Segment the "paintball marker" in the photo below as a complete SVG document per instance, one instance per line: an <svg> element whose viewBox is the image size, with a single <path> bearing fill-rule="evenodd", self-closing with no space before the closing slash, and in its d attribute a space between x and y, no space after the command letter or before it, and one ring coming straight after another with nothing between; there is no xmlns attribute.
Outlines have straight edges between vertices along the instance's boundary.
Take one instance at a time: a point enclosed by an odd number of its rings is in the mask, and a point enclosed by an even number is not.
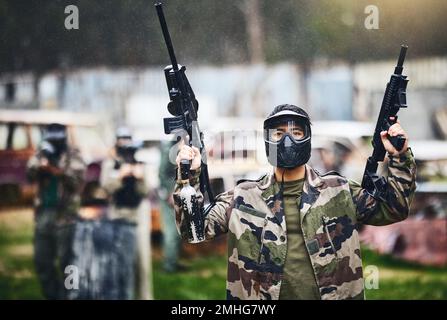
<svg viewBox="0 0 447 320"><path fill-rule="evenodd" d="M385 157L386 151L381 140L380 131L387 131L397 120L397 114L400 108L406 108L406 89L408 81L407 76L402 75L403 67L406 53L408 46L402 45L397 65L387 85L380 111L372 141L373 151L372 155L368 159L363 176L362 187L368 191L374 197L380 199L385 199L386 179L377 174L378 162L383 162ZM391 143L398 151L402 150L405 143L405 138L401 135L392 137L388 136Z"/></svg>
<svg viewBox="0 0 447 320"><path fill-rule="evenodd" d="M180 166L182 179L184 183L185 198L180 195L184 209L188 214L188 218L190 222L188 227L189 241L195 243L203 241L204 239L202 230L204 217L214 204L214 198L209 179L208 172L205 147L203 141L203 134L200 130L198 123L198 108L199 104L187 78L185 73L186 69L185 66L179 65L176 58L161 3L157 2L155 6L171 62L164 70L170 101L168 104L168 111L175 117L164 118L164 128L165 134L177 133L176 134L186 133L188 137L187 143L191 146L198 148L202 156L202 160L199 180L201 193L206 195L210 203L205 210L199 208L196 197L186 190L190 169L190 165L189 161L182 161Z"/></svg>

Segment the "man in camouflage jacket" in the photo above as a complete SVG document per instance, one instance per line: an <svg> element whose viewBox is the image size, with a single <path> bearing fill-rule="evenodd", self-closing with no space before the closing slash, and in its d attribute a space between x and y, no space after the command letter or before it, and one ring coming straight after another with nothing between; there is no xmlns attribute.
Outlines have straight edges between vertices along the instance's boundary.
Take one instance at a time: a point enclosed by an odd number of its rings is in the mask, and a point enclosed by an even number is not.
<svg viewBox="0 0 447 320"><path fill-rule="evenodd" d="M63 285L63 277L66 266L71 264L72 254L72 239L80 205L80 195L84 180L85 164L81 157L79 150L68 145L65 125L51 124L45 129L44 138L38 151L29 161L27 165L27 173L29 180L36 183L38 187L35 203L35 223L34 246L34 256L36 271L40 281L44 295L48 299L66 299L66 291Z"/></svg>
<svg viewBox="0 0 447 320"><path fill-rule="evenodd" d="M282 299L282 285L285 279L285 270L288 254L290 231L296 225L287 225L282 192L285 179L303 178L302 194L297 205L299 213L299 233L302 240L302 249L310 264L307 275L315 288L315 294L306 299L364 299L364 286L358 230L362 224L381 226L404 220L408 215L415 188L416 167L412 151L408 148L408 137L398 122L381 134L383 144L388 153L388 171L386 199L375 199L356 182L349 180L335 172L320 174L306 164L310 156L310 119L303 109L290 105L281 105L276 108L266 121L301 119L301 128L309 126L308 138L304 139L304 134L289 128L280 121L272 136L266 135L266 141L276 141L278 162L274 163L271 150L267 155L274 168L273 173L265 175L258 180L239 182L235 188L216 197L216 203L205 218L205 231L207 241L223 233L228 233L227 299ZM203 203L203 197L199 190L200 154L197 149L184 146L177 157L177 164L182 159L192 159L190 183L197 191L199 201ZM176 220L179 231L183 238L187 238L185 217L180 205L179 192L181 185L179 180L173 197L176 203ZM407 138L404 148L399 153L390 143L386 134L393 136L401 134ZM278 143L289 139L288 145L296 144L298 152L294 154L287 149L282 149ZM280 158L285 155L293 155L288 158ZM300 298L298 293L293 299Z"/></svg>

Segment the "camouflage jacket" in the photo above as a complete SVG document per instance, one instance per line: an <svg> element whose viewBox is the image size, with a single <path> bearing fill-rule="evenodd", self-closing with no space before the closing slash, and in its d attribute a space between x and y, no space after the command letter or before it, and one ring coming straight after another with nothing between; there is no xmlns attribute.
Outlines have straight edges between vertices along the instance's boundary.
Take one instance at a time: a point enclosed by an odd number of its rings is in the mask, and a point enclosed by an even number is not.
<svg viewBox="0 0 447 320"><path fill-rule="evenodd" d="M306 173L300 207L302 231L315 276L321 299L364 299L364 286L358 229L361 224L384 225L404 220L408 215L415 188L416 165L410 149L399 157L390 157L388 167L388 201L379 201L371 197L358 183L352 182L333 172L321 175L306 164ZM228 233L227 299L279 299L283 270L287 252L287 230L282 201L273 174L269 174L256 181L245 181L239 184L232 190L217 196L215 205L205 218L206 238L211 239L220 234ZM178 230L183 238L187 239L183 214L180 208L179 190L181 186L177 184L174 196ZM198 189L198 171L189 180L197 190L200 201L203 197Z"/></svg>
<svg viewBox="0 0 447 320"><path fill-rule="evenodd" d="M86 167L78 149L69 147L68 151L62 154L57 164L58 168L62 168L63 172L59 179L57 194L57 215L58 223L69 223L74 222L78 215L78 211L80 207L80 196L84 181L84 175ZM35 202L36 212L38 215L42 208L41 190L46 187L48 181L48 175L45 175L40 169L40 154L38 153L29 159L27 166L27 176L30 181L38 183L38 193Z"/></svg>

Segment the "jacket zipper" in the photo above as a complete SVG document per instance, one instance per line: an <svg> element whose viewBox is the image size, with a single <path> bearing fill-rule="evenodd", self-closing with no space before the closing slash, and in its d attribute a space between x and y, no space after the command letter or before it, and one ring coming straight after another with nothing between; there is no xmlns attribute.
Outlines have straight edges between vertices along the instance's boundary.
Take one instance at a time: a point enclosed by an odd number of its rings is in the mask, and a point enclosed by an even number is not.
<svg viewBox="0 0 447 320"><path fill-rule="evenodd" d="M339 259L338 254L330 236L330 234L328 228L326 218L327 220L329 219L325 216L323 216L322 219L323 226L329 242L330 242L331 247L338 262Z"/></svg>

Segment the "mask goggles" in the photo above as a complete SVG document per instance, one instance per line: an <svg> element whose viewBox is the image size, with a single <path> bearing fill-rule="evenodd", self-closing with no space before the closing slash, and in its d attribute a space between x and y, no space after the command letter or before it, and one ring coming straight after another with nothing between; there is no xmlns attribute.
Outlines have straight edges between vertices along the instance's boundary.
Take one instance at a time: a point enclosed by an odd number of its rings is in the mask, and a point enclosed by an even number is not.
<svg viewBox="0 0 447 320"><path fill-rule="evenodd" d="M277 119L275 122L271 123L269 128L264 128L264 141L273 144L278 144L282 142L285 138L287 136L296 142L302 142L306 141L310 139L310 133L309 126L304 123L304 121L301 121L288 117L285 119Z"/></svg>

